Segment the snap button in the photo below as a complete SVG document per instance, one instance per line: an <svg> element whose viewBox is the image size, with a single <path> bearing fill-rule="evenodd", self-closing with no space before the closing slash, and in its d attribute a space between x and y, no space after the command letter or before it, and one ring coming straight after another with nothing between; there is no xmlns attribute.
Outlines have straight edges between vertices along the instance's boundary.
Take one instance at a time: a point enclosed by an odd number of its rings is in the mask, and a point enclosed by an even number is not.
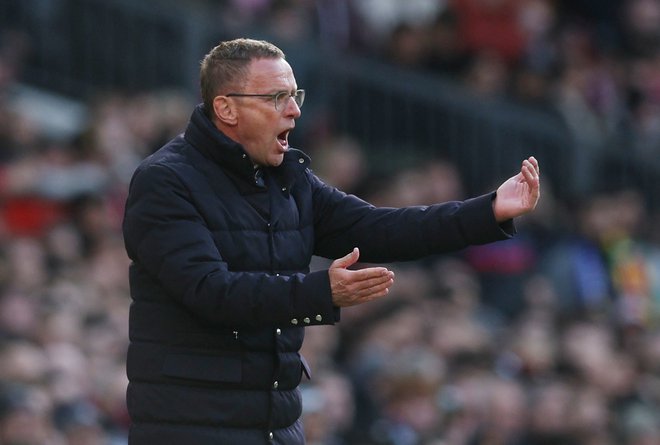
<svg viewBox="0 0 660 445"><path fill-rule="evenodd" d="M294 317L291 321L291 322L293 325L297 325L298 324L298 320L295 318Z"/></svg>
<svg viewBox="0 0 660 445"><path fill-rule="evenodd" d="M320 322L324 319L323 318L319 313L318 316L317 314L315 318L316 320L316 321Z"/></svg>
<svg viewBox="0 0 660 445"><path fill-rule="evenodd" d="M282 189L282 192L286 192L287 188L288 187L282 187L281 191Z"/></svg>
<svg viewBox="0 0 660 445"><path fill-rule="evenodd" d="M310 319L309 317L305 317L303 320L303 321L305 324L309 324L310 323Z"/></svg>
<svg viewBox="0 0 660 445"><path fill-rule="evenodd" d="M275 334L279 336L280 335L281 335L282 332L280 328L277 328L275 332L277 333Z"/></svg>
<svg viewBox="0 0 660 445"><path fill-rule="evenodd" d="M301 164L305 162L303 158L299 158L299 161L297 161Z"/></svg>
<svg viewBox="0 0 660 445"><path fill-rule="evenodd" d="M277 389L279 385L278 381L274 381L273 385L273 389Z"/></svg>
<svg viewBox="0 0 660 445"><path fill-rule="evenodd" d="M268 435L268 439L272 441L274 437L273 432L269 432Z"/></svg>

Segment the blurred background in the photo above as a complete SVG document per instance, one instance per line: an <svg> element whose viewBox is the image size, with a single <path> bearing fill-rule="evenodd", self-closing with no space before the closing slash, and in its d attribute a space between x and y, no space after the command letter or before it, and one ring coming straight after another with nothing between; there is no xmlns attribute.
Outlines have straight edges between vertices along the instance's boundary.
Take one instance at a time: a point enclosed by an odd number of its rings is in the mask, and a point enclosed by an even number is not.
<svg viewBox="0 0 660 445"><path fill-rule="evenodd" d="M309 328L303 352L313 369L313 380L303 382L304 418L309 445L660 445L660 0L187 0L0 0L0 445L126 445L125 371L128 307L127 266L120 228L128 181L138 162L184 128L198 96L199 60L220 40L242 36L269 39L284 50L308 99L290 144L311 154L314 171L331 184L382 206L404 206L465 198L490 191L518 170L523 157L537 156L543 172L543 197L536 212L517 221L519 235L513 240L391 266L398 276L389 298L344 311L339 326ZM327 260L314 258L313 268L327 267Z"/></svg>

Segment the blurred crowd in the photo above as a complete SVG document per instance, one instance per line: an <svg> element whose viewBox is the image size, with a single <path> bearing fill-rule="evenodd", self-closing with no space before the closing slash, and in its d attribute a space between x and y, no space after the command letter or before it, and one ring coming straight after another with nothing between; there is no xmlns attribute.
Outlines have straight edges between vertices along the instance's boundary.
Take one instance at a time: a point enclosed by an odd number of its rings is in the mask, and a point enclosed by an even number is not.
<svg viewBox="0 0 660 445"><path fill-rule="evenodd" d="M558 118L567 126L580 151L573 160L584 173L579 186L590 189L597 181L594 161L605 152L621 163L635 156L635 170L660 169L660 158L657 154L660 137L660 5L657 0L268 0L226 0L219 2L198 1L214 5L222 35L235 35L245 28L260 36L272 37L287 49L301 50L305 42L318 41L325 47L383 61L396 66L448 79L483 99L505 99Z"/></svg>
<svg viewBox="0 0 660 445"><path fill-rule="evenodd" d="M303 383L304 419L309 445L660 445L660 232L647 196L660 190L658 182L654 191L623 186L597 189L577 202L563 202L545 186L538 211L517 221L517 238L415 262L393 264L397 279L388 298L343 311L341 324L307 329L303 353L313 369L312 379ZM85 102L87 119L80 131L66 137L54 137L35 118L40 111L20 112L13 106L12 87L21 80L21 55L10 35L0 44L0 445L120 445L126 443L125 364L129 299L126 258L120 227L128 180L137 162L184 128L194 103L180 91L103 92ZM658 164L660 149L660 0L406 0L235 0L219 2L227 29L264 25L282 41L310 33L328 45L455 80L478 95L505 97L563 117L582 151L597 157L600 150L619 150L625 156L640 156L649 164ZM440 159L401 170L386 180L374 180L365 148L348 135L329 133L299 147L310 153L316 173L332 185L384 206L421 205L465 197L462 175L450 161ZM329 260L314 258L313 268L327 267Z"/></svg>

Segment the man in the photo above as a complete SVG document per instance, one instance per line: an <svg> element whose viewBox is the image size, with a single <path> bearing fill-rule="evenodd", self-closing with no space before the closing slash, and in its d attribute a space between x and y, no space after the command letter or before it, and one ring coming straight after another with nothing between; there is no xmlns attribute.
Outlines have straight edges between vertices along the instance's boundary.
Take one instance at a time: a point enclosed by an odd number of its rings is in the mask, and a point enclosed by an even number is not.
<svg viewBox="0 0 660 445"><path fill-rule="evenodd" d="M363 303L387 295L395 275L383 266L349 270L360 259L369 262L401 261L506 238L514 233L511 219L534 209L539 196L539 166L533 158L523 161L521 172L501 185L497 192L467 201L404 209L378 208L326 185L309 170L310 158L288 145L288 134L293 130L305 97L281 51L269 42L239 39L218 44L204 59L200 68L203 103L195 109L185 132L143 161L133 176L123 226L127 252L132 261L130 276L132 299L127 372L130 381L126 398L132 421L129 444L177 444L304 444L298 383L311 373L299 352L306 326L337 323L340 308ZM312 254L335 259L328 270L308 272Z"/></svg>

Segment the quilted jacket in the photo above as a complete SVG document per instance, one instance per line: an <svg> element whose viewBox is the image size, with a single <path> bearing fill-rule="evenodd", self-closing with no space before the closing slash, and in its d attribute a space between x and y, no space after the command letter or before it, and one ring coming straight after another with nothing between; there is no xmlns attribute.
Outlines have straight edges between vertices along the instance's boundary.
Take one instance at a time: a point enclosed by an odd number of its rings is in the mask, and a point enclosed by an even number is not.
<svg viewBox="0 0 660 445"><path fill-rule="evenodd" d="M513 232L513 224L497 225L492 212L492 194L465 201L400 209L378 208L323 183L309 168L310 160L303 152L290 148L279 167L256 170L241 146L215 128L198 105L185 131L140 163L131 182L123 226L125 246L131 263L129 275L132 299L129 324L130 342L127 359L127 402L131 420L130 445L206 444L271 444L304 445L301 396L298 387L303 376L311 374L300 352L306 326L337 323L340 311L333 306L327 271L308 272L312 255L338 259L359 246L363 262L402 261L510 237Z"/></svg>

